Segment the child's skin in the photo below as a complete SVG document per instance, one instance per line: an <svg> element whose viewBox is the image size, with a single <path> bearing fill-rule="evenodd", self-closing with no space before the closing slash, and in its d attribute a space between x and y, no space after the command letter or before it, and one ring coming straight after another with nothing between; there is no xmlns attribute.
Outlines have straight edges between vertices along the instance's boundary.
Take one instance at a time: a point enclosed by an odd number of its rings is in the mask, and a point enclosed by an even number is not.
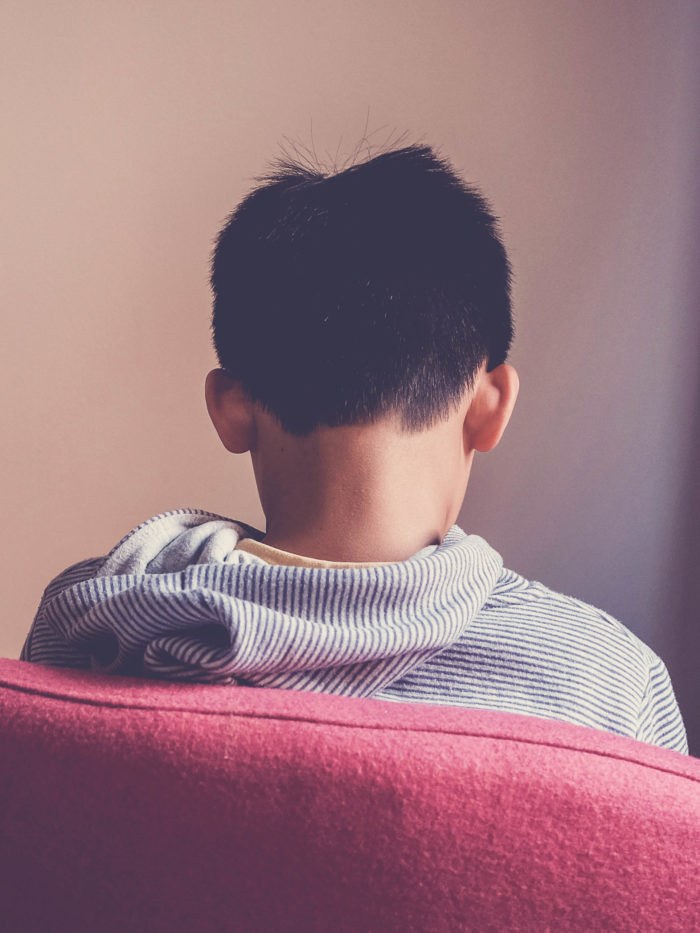
<svg viewBox="0 0 700 933"><path fill-rule="evenodd" d="M439 543L457 517L463 501L475 451L490 451L499 441L511 415L520 386L516 370L505 362L488 373L483 363L472 386L448 415L431 427L415 433L403 431L399 416L385 417L373 423L338 427L320 427L304 438L285 432L275 418L247 397L240 384L218 368L207 374L205 390L208 411L225 448L234 453L250 452L267 527L265 543L295 554L339 562L402 562L425 546Z"/></svg>

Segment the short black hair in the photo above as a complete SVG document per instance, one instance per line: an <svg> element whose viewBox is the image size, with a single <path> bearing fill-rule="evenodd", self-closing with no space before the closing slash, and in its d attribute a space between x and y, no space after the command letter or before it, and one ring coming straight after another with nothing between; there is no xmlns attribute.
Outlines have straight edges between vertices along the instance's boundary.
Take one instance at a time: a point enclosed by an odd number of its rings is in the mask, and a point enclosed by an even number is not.
<svg viewBox="0 0 700 933"><path fill-rule="evenodd" d="M287 432L304 436L320 425L336 426L366 423L396 412L406 431L419 431L447 416L486 359L488 370L505 361L513 335L509 264L494 217L481 194L458 177L445 160L428 147L413 145L387 152L331 175L289 160L278 162L233 212L218 237L213 256L211 281L214 297L212 325L215 347L221 367L241 382L246 394L275 416Z"/></svg>

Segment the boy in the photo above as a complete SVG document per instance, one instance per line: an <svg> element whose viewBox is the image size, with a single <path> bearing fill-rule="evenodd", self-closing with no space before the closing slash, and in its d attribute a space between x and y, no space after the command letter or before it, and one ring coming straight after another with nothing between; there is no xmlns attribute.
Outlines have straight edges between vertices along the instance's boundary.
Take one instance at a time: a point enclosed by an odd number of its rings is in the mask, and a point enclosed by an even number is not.
<svg viewBox="0 0 700 933"><path fill-rule="evenodd" d="M455 527L475 452L493 449L508 423L518 393L518 377L506 359L512 336L509 263L487 203L426 146L391 151L332 175L283 162L239 205L218 238L212 267L214 341L220 366L206 380L207 410L226 449L251 455L266 521L266 533L204 511L182 510L158 516L131 532L107 556L72 566L49 585L22 653L23 660L185 680L314 690L400 701L427 702L506 710L591 726L686 752L684 729L665 667L650 649L608 614L505 570L500 557L484 540Z"/></svg>

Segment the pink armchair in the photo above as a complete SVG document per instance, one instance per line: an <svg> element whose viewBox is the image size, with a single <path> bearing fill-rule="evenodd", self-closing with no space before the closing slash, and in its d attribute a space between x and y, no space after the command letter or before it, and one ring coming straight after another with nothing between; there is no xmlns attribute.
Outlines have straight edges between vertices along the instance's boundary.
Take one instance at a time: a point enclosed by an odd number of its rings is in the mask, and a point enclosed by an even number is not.
<svg viewBox="0 0 700 933"><path fill-rule="evenodd" d="M104 676L0 660L0 927L7 933L223 931L325 933L477 931L700 931L700 760L589 729L517 715L259 689L184 685Z"/></svg>

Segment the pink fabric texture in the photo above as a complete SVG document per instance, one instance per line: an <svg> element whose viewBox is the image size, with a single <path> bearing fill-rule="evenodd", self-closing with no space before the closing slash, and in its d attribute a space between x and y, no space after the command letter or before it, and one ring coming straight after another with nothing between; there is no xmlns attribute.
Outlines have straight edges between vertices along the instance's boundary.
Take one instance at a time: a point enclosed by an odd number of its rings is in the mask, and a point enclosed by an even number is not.
<svg viewBox="0 0 700 933"><path fill-rule="evenodd" d="M345 698L297 692L145 681L0 660L0 918L7 932L122 931L429 931L695 931L700 925L700 761L628 739L572 725L511 714Z"/></svg>

